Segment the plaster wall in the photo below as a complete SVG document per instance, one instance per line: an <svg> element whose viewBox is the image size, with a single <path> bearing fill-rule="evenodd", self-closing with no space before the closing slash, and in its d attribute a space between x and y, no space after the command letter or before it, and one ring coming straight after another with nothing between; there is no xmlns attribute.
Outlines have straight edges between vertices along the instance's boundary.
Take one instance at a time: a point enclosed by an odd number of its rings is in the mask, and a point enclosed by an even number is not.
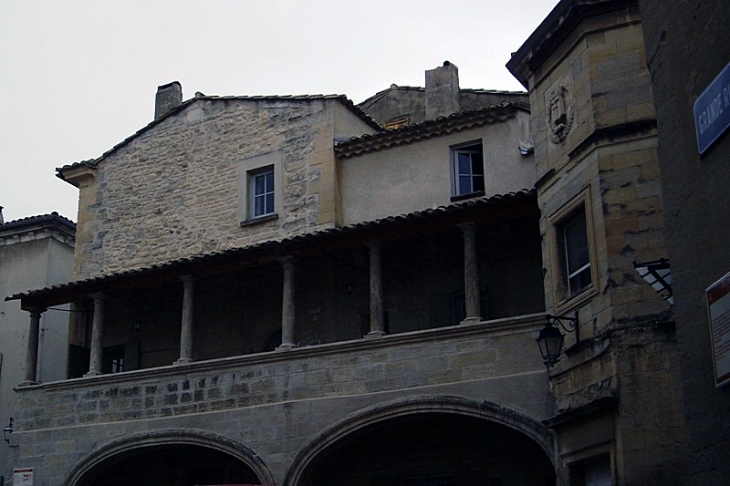
<svg viewBox="0 0 730 486"><path fill-rule="evenodd" d="M5 297L31 289L40 288L67 281L71 275L73 252L73 238L59 236L57 240L49 229L24 234L21 230L15 237L0 233L0 425L6 426L10 417L15 417L18 410L16 404L17 396L13 389L25 379L25 361L29 328L29 314L21 309L19 301L4 301ZM68 325L68 313L58 310L49 310L42 314L38 375L42 381L53 381L65 378ZM11 448L0 446L0 476L9 477L6 465ZM62 309L68 306L58 306Z"/></svg>
<svg viewBox="0 0 730 486"><path fill-rule="evenodd" d="M520 119L524 116L526 122L529 115L518 111L515 118L477 128L441 136L411 144L384 149L339 161L341 183L343 223L347 225L451 204L452 189L451 160L451 146L481 141L484 155L485 183L485 196L514 192L532 187L535 179L534 164L531 156L522 156L519 151L520 141L523 137Z"/></svg>

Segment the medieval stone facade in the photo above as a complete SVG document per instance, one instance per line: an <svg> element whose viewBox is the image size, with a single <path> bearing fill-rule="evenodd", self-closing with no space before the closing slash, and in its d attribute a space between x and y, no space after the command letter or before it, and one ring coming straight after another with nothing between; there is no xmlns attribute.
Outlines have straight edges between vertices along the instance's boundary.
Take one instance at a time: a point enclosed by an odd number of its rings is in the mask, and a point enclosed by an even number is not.
<svg viewBox="0 0 730 486"><path fill-rule="evenodd" d="M179 83L159 87L156 120L98 158L60 168L60 176L81 189L75 281L14 295L31 314L31 329L38 324L38 311L62 303L73 304L68 380L27 383L20 387L13 467L32 468L38 482L62 485L171 485L220 484L311 485L681 484L687 476L679 352L672 304L643 281L635 265L667 258L655 108L638 3L630 0L562 0L507 64L530 95L460 89L456 66L448 62L426 73L425 89L390 87L357 106L340 96L266 97L197 96L184 102ZM557 334L563 347L542 357L535 340Z"/></svg>

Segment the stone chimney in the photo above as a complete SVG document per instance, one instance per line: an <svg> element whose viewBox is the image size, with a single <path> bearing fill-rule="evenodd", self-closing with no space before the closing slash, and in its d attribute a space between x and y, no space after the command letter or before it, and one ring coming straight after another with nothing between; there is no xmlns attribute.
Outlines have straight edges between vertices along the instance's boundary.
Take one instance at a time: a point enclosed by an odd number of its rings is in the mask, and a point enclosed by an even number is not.
<svg viewBox="0 0 730 486"><path fill-rule="evenodd" d="M4 217L2 212L3 208L3 206L0 206L0 224L4 224Z"/></svg>
<svg viewBox="0 0 730 486"><path fill-rule="evenodd" d="M442 66L425 72L425 109L426 119L434 119L440 116L446 116L460 111L459 98L459 88L458 69L456 65L452 64L448 61L445 61Z"/></svg>
<svg viewBox="0 0 730 486"><path fill-rule="evenodd" d="M158 119L182 103L182 91L181 84L177 81L175 81L165 85L159 86L157 90L155 104L155 119Z"/></svg>

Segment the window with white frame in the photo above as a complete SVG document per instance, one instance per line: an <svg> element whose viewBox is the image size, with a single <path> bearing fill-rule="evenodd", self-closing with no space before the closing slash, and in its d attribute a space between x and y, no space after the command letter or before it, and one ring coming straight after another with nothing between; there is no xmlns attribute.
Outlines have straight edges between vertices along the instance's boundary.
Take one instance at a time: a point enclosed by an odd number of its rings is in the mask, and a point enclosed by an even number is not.
<svg viewBox="0 0 730 486"><path fill-rule="evenodd" d="M581 210L574 214L560 226L558 238L561 242L564 261L564 274L569 296L571 297L581 292L591 284L591 266L587 232L587 227L585 211Z"/></svg>
<svg viewBox="0 0 730 486"><path fill-rule="evenodd" d="M282 177L281 170L283 158L281 151L277 150L241 159L238 164L238 211L239 221L241 226L255 225L278 217L278 212L281 208L282 187L281 183Z"/></svg>
<svg viewBox="0 0 730 486"><path fill-rule="evenodd" d="M483 194L485 189L484 174L483 151L481 142L477 142L452 148L452 196L455 197Z"/></svg>
<svg viewBox="0 0 730 486"><path fill-rule="evenodd" d="M274 214L275 212L275 187L274 166L268 166L266 167L249 172L250 196L250 218L257 218Z"/></svg>

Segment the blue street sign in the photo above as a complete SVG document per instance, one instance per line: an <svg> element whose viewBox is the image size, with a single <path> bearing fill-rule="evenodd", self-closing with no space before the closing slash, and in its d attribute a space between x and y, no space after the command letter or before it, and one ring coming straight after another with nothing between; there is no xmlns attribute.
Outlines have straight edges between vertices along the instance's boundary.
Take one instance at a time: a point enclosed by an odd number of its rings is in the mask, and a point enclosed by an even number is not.
<svg viewBox="0 0 730 486"><path fill-rule="evenodd" d="M725 133L730 126L730 62L720 73L697 99L694 105L694 114L698 148L701 155Z"/></svg>

